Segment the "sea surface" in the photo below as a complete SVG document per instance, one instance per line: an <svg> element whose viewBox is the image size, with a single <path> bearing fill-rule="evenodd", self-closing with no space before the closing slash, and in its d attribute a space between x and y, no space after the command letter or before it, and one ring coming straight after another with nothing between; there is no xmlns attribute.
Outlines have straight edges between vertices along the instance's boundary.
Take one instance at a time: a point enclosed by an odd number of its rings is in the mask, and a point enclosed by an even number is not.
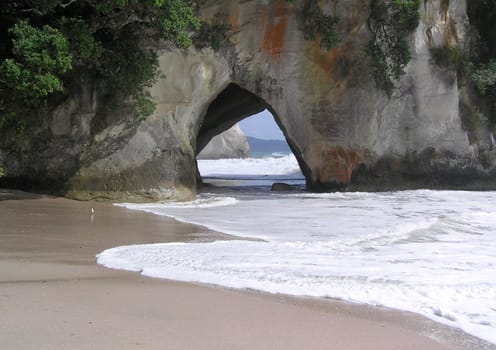
<svg viewBox="0 0 496 350"><path fill-rule="evenodd" d="M431 191L425 190L373 193L336 193L316 194L304 192L304 181L294 155L277 155L272 157L229 160L199 161L200 172L205 180L217 186L208 187L192 202L176 203L120 204L127 208L173 217L181 221L198 224L239 238L234 240L205 243L175 243L126 246L108 249L97 256L98 263L108 267L136 271L148 276L293 295L332 298L411 311L462 330L496 345L496 192ZM294 190L287 192L270 192L272 182L286 182L294 185Z"/></svg>

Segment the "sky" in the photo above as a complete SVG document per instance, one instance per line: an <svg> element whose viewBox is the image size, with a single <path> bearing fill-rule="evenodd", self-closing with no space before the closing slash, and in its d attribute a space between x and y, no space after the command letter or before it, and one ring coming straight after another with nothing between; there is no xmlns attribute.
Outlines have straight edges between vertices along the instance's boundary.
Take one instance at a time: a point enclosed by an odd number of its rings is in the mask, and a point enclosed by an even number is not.
<svg viewBox="0 0 496 350"><path fill-rule="evenodd" d="M285 140L285 139L281 131L275 122L270 112L266 110L247 118L239 122L239 126L245 134L245 135L255 137L261 139L268 139Z"/></svg>

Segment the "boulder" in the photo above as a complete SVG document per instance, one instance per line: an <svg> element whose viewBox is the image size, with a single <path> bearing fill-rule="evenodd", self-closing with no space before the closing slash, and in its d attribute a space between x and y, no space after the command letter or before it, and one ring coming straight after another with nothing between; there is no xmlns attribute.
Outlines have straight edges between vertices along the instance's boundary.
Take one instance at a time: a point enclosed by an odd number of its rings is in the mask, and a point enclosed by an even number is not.
<svg viewBox="0 0 496 350"><path fill-rule="evenodd" d="M211 139L210 141L197 156L197 159L218 159L241 158L246 158L250 156L250 148L246 136L237 124L229 129Z"/></svg>
<svg viewBox="0 0 496 350"><path fill-rule="evenodd" d="M293 188L293 186L289 185L290 184L279 182L275 182L277 183L273 183L271 187L271 191L291 191Z"/></svg>

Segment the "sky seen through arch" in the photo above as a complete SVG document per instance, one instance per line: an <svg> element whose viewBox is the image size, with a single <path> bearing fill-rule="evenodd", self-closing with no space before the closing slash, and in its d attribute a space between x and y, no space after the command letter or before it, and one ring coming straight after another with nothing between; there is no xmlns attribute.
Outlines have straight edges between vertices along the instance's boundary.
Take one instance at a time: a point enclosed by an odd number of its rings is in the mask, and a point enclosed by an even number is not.
<svg viewBox="0 0 496 350"><path fill-rule="evenodd" d="M239 122L240 127L247 137L249 136L261 139L270 140L286 140L283 134L274 120L273 116L267 109L261 112L245 119Z"/></svg>

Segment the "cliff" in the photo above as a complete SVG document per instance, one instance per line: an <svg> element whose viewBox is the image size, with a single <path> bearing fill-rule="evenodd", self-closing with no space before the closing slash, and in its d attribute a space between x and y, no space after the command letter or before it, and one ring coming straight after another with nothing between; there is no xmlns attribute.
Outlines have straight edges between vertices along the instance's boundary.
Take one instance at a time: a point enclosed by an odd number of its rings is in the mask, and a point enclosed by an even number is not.
<svg viewBox="0 0 496 350"><path fill-rule="evenodd" d="M66 196L83 199L99 197L130 200L151 199L189 199L196 193L196 155L212 138L248 116L266 109L272 113L297 158L310 190L331 190L351 188L382 190L395 188L436 187L466 188L495 187L496 150L492 131L484 127L468 130L462 105L470 104L470 92L461 84L455 68L439 67L433 60L430 49L446 44L460 46L464 43L468 21L465 0L424 0L420 9L420 24L409 39L412 57L401 80L397 82L391 96L376 88L370 73L371 62L364 49L371 35L368 25L370 0L319 1L321 9L339 19L337 28L341 38L338 46L328 51L322 48L318 40L307 40L301 28L302 9L308 1L206 1L201 3L200 16L208 22L220 14L232 27L231 45L224 46L217 52L209 48L181 50L165 46L161 47L160 66L163 75L150 90L157 105L155 114L142 120L134 119L126 103L116 110L109 111L98 97L98 88L93 82L83 81L79 93L52 110L44 112L42 125L27 131L28 139L22 145L20 152L9 152L9 142L4 140L0 156L4 163L7 181L56 188Z"/></svg>
<svg viewBox="0 0 496 350"><path fill-rule="evenodd" d="M216 136L203 148L197 156L197 159L218 159L241 158L246 158L250 156L250 149L247 138L238 125L236 125Z"/></svg>

